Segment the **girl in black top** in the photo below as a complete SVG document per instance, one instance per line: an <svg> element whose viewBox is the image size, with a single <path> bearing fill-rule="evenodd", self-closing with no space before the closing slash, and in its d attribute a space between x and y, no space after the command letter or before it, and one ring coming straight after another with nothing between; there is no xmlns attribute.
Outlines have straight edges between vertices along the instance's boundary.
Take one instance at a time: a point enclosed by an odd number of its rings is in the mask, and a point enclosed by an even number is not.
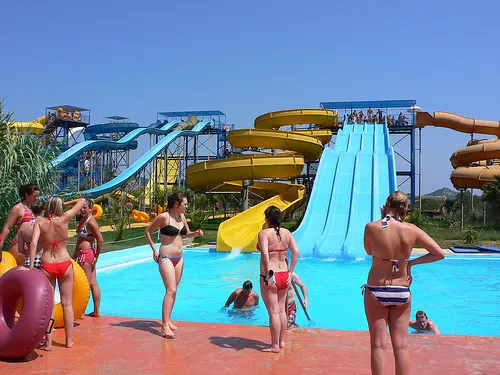
<svg viewBox="0 0 500 375"><path fill-rule="evenodd" d="M167 212L158 215L146 229L145 234L147 240L153 251L153 258L159 264L159 268L166 290L162 307L162 326L161 331L164 336L170 339L176 337L174 332L177 328L171 321L171 315L175 301L177 289L182 276L184 262L182 254L182 235L191 238L203 235L202 229L191 232L184 214L188 204L187 199L182 193L173 193L168 197ZM159 251L156 250L156 246L150 234L160 228L161 238L161 245Z"/></svg>

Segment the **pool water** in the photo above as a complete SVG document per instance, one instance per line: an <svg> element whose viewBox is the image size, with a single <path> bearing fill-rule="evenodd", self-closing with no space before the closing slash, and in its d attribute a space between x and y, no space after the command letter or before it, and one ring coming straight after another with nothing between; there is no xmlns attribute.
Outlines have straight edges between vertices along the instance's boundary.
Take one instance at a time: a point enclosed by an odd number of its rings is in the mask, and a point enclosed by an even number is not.
<svg viewBox="0 0 500 375"><path fill-rule="evenodd" d="M413 297L411 319L419 309L424 310L444 334L500 336L500 257L486 256L467 257L461 256L450 256L437 263L415 266L412 271L413 277L412 291ZM186 250L184 272L173 313L172 320L239 324L268 325L268 316L262 301L260 306L243 312L232 308L221 309L233 290L240 287L245 280L251 280L255 290L260 296L259 279L259 254L242 254L235 257L226 253L216 253L205 250ZM312 321L308 322L298 303L297 322L300 327L321 328L345 330L368 330L360 287L365 283L370 264L369 260L352 261L307 258L299 260L296 271L309 290L309 311ZM141 247L141 251L133 251L136 259L143 259L121 267L104 262L98 272L98 279L102 292L101 313L105 315L161 319L161 306L165 291L158 269L158 265L145 257L151 256L151 251ZM115 264L120 264L120 252L114 252L112 256ZM131 251L126 250L122 259L130 260ZM92 301L86 311L92 311Z"/></svg>

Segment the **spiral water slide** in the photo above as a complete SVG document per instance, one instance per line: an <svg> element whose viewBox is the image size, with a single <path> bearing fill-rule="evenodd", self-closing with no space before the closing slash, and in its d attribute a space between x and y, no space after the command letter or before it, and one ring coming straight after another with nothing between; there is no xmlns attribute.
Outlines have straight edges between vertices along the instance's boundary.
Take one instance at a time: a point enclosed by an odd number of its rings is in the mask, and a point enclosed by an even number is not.
<svg viewBox="0 0 500 375"><path fill-rule="evenodd" d="M217 239L217 251L227 252L235 248L241 248L243 252L256 252L257 234L265 226L264 213L266 208L273 205L279 207L286 216L302 204L305 194L305 189L303 185L254 181L262 179L291 178L300 175L306 162L317 160L323 151L323 145L329 142L332 135L329 129L337 126L338 114L330 110L314 109L302 109L273 112L257 117L254 124L255 129L243 129L228 132L228 140L233 147L253 150L268 149L289 151L270 154L249 154L233 155L227 158L193 164L187 168L187 183L192 189L206 191L224 191L224 189L241 189L242 180L250 181L250 189L253 194L267 199L230 219L223 222L219 227ZM313 124L321 129L313 130L280 131L281 126Z"/></svg>
<svg viewBox="0 0 500 375"><path fill-rule="evenodd" d="M494 159L500 159L500 139L490 139L470 142L470 145L457 149L450 158L454 170L451 174L450 179L455 188L459 189L472 188L477 188L481 189L486 183L495 181L495 176L500 176L500 163ZM500 121L494 121L480 120L464 117L456 114L445 112L436 112L432 115L426 112L419 112L417 115L417 127L422 128L426 126L432 126L449 128L464 133L473 133L493 135L500 137Z"/></svg>

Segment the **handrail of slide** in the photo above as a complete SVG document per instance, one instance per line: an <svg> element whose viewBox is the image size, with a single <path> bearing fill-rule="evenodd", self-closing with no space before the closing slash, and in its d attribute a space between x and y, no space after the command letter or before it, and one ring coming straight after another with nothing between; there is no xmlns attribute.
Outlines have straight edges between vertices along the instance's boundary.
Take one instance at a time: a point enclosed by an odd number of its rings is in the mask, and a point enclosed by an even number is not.
<svg viewBox="0 0 500 375"><path fill-rule="evenodd" d="M84 191L79 192L81 195L92 198L111 192L122 186L139 172L171 143L180 136L196 136L206 128L212 124L210 121L202 121L196 125L192 130L174 130L168 134L153 147L145 153L125 171L112 180L107 182L100 186Z"/></svg>
<svg viewBox="0 0 500 375"><path fill-rule="evenodd" d="M170 122L160 128L146 127L148 128L136 128L117 141L105 140L89 140L78 143L55 158L51 163L54 168L58 168L63 166L84 152L91 151L97 151L105 149L123 149L125 148L138 137L144 134L150 134L165 135L180 123L178 122Z"/></svg>

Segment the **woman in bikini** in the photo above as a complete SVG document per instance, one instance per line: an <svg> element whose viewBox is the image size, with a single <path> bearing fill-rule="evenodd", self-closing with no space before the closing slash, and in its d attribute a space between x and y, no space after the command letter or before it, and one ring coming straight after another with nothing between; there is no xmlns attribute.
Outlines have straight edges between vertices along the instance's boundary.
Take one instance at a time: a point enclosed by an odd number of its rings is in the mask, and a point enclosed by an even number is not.
<svg viewBox="0 0 500 375"><path fill-rule="evenodd" d="M193 232L190 230L184 214L188 204L187 199L182 193L173 193L168 197L167 208L167 212L158 215L146 229L145 234L147 240L153 251L153 258L159 265L159 270L166 289L166 293L163 300L162 311L162 325L161 332L165 337L170 339L176 337L174 332L177 328L171 321L171 315L176 298L177 289L181 280L184 264L182 252L182 235L191 238L203 235L203 231L199 229ZM161 245L159 251L157 251L151 234L158 229L160 229L161 237Z"/></svg>
<svg viewBox="0 0 500 375"><path fill-rule="evenodd" d="M387 345L387 325L389 328L396 366L396 374L409 374L409 354L407 348L408 325L411 306L411 300L410 285L412 281L411 268L415 265L434 262L443 259L444 255L438 244L428 235L415 225L403 222L410 206L409 198L399 190L388 195L385 205L381 208L382 220L366 224L364 235L364 246L368 255L372 256L372 265L368 275L367 283L364 287L364 298L365 312L370 332L371 352L371 368L372 374L385 374L385 353ZM414 244L424 247L429 253L414 259L409 260Z"/></svg>
<svg viewBox="0 0 500 375"><path fill-rule="evenodd" d="M94 311L87 315L95 318L100 316L100 310L101 292L96 279L96 264L103 245L103 238L96 220L92 215L93 201L88 198L80 211L81 215L76 231L78 237L75 252L73 257L83 269L89 282L93 300ZM71 201L64 204L70 206Z"/></svg>
<svg viewBox="0 0 500 375"><path fill-rule="evenodd" d="M24 266L29 268L31 263L31 257L30 259L29 249L30 245L33 234L33 230L35 222L38 218L43 216L44 212L44 206L45 202L41 200L37 200L37 201L33 203L31 207L34 218L28 222L23 222L19 228L18 233L17 241L19 245L19 249L23 249L22 253L25 258ZM41 258L43 250L42 244L38 242L34 259L34 267L40 269ZM25 251L24 249L28 249Z"/></svg>
<svg viewBox="0 0 500 375"><path fill-rule="evenodd" d="M59 285L64 319L64 326L66 337L65 347L70 348L73 346L72 334L73 329L74 315L72 304L73 284L74 274L71 259L66 247L66 241L68 237L68 225L70 221L81 209L86 202L85 199L74 200L68 203L74 207L63 213L63 202L61 198L57 197L50 197L47 201L45 207L45 217L36 220L33 231L33 235L30 246L30 259L34 259L38 241L42 243L43 250L40 267L47 277L52 286L53 290L55 290L56 279ZM51 350L51 332L47 341L43 349L47 350ZM30 265L30 270L34 266L33 261Z"/></svg>
<svg viewBox="0 0 500 375"><path fill-rule="evenodd" d="M26 184L20 186L19 190L20 202L13 206L9 213L2 231L0 235L0 252L3 248L3 246L6 239L14 225L16 226L16 230L19 231L20 226L24 223L29 223L33 219L33 215L29 207L38 199L39 193L39 187L35 184ZM16 259L18 265L24 265L25 260L24 257L24 248L19 251L17 238L12 241L10 248L10 252ZM2 261L2 257L0 255L0 262Z"/></svg>
<svg viewBox="0 0 500 375"><path fill-rule="evenodd" d="M288 285L291 283L291 278L298 259L299 253L294 237L289 230L280 227L282 216L281 210L274 206L270 206L265 211L265 217L268 228L260 231L258 235L258 239L257 250L261 252L260 265L260 280L261 294L269 315L269 321L271 336L271 348L262 350L268 352L280 353L280 349L284 347L284 335L286 331L288 321L286 311L286 306ZM289 269L286 260L287 250L290 249L292 256Z"/></svg>

